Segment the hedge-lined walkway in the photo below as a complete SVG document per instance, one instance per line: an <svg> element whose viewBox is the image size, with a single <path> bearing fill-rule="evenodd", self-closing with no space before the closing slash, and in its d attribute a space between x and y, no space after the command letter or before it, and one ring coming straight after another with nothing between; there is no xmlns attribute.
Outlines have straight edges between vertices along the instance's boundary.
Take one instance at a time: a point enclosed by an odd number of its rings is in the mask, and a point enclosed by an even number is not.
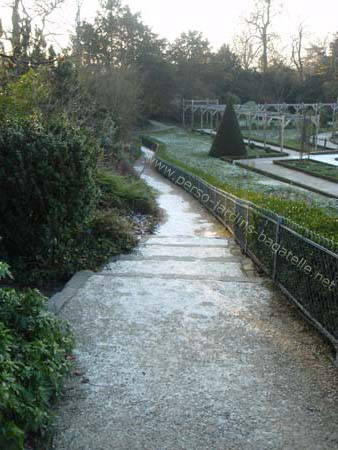
<svg viewBox="0 0 338 450"><path fill-rule="evenodd" d="M338 445L338 374L329 358L330 349L322 340L299 316L297 310L289 305L281 294L271 289L268 281L256 275L249 260L241 255L237 247L221 226L185 193L148 168L143 176L160 192L159 201L165 212L164 220L157 233L141 243L135 252L110 263L99 273L91 276L79 290L72 291L60 314L72 324L77 340L75 372L66 389L56 425L53 448L59 450L165 449L172 450L215 449L219 450L296 449L336 449Z"/></svg>

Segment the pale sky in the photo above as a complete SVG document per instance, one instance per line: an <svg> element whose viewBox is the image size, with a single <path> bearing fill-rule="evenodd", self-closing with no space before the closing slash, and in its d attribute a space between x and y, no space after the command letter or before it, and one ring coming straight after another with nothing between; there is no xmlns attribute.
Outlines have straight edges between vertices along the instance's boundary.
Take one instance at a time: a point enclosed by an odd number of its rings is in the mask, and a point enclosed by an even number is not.
<svg viewBox="0 0 338 450"><path fill-rule="evenodd" d="M129 0L127 2L132 10L141 12L145 22L152 27L154 32L158 33L173 41L181 32L191 29L201 31L206 35L213 46L217 48L222 44L230 42L233 35L237 32L240 21L240 16L247 16L253 4L253 0L171 0L167 1L151 0ZM324 35L331 32L338 31L338 0L284 0L283 14L277 19L278 25L277 32L288 36L297 26L300 21L304 21L312 32L320 35Z"/></svg>
<svg viewBox="0 0 338 450"><path fill-rule="evenodd" d="M239 31L240 16L248 15L255 0L172 0L126 0L124 3L129 5L133 12L141 12L144 23L151 27L154 32L172 41L184 31L195 30L203 32L215 49L224 43L230 44L233 36ZM275 29L283 38L283 42L287 44L289 38L294 32L300 22L305 22L311 40L318 38L323 38L337 31L338 33L338 0L283 0L283 13L277 17ZM65 33L74 25L76 6L76 0L66 0L62 13L55 16L54 21L62 23L62 27L57 27L58 33ZM98 0L84 0L81 17L89 19L94 16L99 4ZM0 0L0 12L5 24L9 19L8 8L4 9L4 5L11 3L11 0ZM56 39L62 43L68 42L63 38ZM30 2L32 0L26 0L25 4Z"/></svg>

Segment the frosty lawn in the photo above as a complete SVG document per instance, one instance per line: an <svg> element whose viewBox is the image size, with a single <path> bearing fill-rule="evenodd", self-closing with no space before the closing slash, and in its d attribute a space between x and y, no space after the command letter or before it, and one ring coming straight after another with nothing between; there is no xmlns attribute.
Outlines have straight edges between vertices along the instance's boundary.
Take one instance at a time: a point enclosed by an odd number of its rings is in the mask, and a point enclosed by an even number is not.
<svg viewBox="0 0 338 450"><path fill-rule="evenodd" d="M330 214L338 217L338 211L331 208L332 203L329 198L306 190L298 187L289 185L249 171L233 165L228 164L223 161L208 156L212 140L209 136L187 132L179 127L161 132L153 132L150 136L166 145L166 153L172 157L186 164L207 172L216 177L221 181L228 183L237 188L251 190L267 194L272 194L278 197L286 199L303 201L313 206L325 207Z"/></svg>
<svg viewBox="0 0 338 450"><path fill-rule="evenodd" d="M295 186L284 183L227 163L219 159L213 158L208 155L211 145L211 137L191 133L181 128L175 127L162 131L152 131L148 136L152 141L163 144L159 146L158 155L166 160L187 170L202 178L211 184L239 197L252 202L258 206L268 209L286 219L290 227L302 234L333 251L338 253L338 210L329 198ZM322 241L324 236L329 241ZM310 234L304 230L310 230Z"/></svg>

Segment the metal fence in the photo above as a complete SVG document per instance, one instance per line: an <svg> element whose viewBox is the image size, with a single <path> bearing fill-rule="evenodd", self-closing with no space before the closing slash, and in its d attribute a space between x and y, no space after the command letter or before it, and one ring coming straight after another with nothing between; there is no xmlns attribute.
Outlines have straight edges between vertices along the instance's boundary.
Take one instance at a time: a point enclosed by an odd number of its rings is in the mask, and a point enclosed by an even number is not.
<svg viewBox="0 0 338 450"><path fill-rule="evenodd" d="M294 230L286 219L251 203L240 199L211 185L194 175L157 157L155 166L160 173L187 190L196 198L221 222L232 232L243 251L252 258L257 265L269 276L273 279L292 302L297 305L306 317L332 342L338 352L338 255L311 239L312 235L310 231L301 234Z"/></svg>

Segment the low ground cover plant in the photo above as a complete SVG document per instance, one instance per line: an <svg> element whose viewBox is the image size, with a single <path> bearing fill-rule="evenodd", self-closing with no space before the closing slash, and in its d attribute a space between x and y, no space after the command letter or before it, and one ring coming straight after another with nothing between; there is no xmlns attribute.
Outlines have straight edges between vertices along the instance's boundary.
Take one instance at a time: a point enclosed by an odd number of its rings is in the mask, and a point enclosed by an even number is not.
<svg viewBox="0 0 338 450"><path fill-rule="evenodd" d="M72 350L74 343L73 338L65 322L58 319L45 311L45 305L46 299L36 290L19 291L9 288L0 288L0 448L8 450L22 450L28 438L32 443L35 438L43 436L47 433L52 419L51 404L60 394L65 377L71 367L68 357ZM0 278L9 277L8 265L0 262Z"/></svg>
<svg viewBox="0 0 338 450"><path fill-rule="evenodd" d="M265 149L261 147L256 146L255 144L251 143L251 144L247 146L247 152L246 156L240 157L231 158L223 157L222 159L226 161L233 161L243 159L269 158L272 157L276 158L277 157L284 157L288 156L288 154L284 152L280 152L272 150L270 147L266 147Z"/></svg>
<svg viewBox="0 0 338 450"><path fill-rule="evenodd" d="M157 209L156 203L154 199L154 191L145 183L140 179L133 177L127 177L105 170L97 171L96 178L97 184L100 190L99 203L100 209L110 209L117 208L125 212L134 212L142 214L155 214Z"/></svg>

